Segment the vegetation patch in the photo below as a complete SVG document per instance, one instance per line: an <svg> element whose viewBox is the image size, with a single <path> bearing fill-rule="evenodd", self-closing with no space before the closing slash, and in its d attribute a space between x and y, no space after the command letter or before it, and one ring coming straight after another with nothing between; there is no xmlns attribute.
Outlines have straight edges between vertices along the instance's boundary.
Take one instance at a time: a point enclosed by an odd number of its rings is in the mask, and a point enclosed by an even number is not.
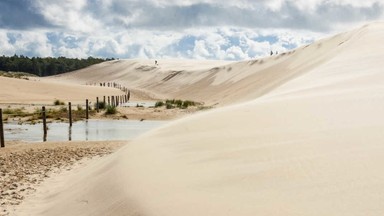
<svg viewBox="0 0 384 216"><path fill-rule="evenodd" d="M168 109L172 109L177 108L182 109L186 109L191 106L200 106L203 104L201 103L188 100L182 101L184 100L169 99L164 102L165 101L160 101L156 102L155 107L155 108L160 107L161 107L165 106L167 110Z"/></svg>
<svg viewBox="0 0 384 216"><path fill-rule="evenodd" d="M13 78L29 80L28 76L29 77L36 77L35 75L27 73L21 72L10 72L0 71L0 76L11 78Z"/></svg>
<svg viewBox="0 0 384 216"><path fill-rule="evenodd" d="M68 108L65 106L63 106L58 109L47 109L46 112L46 118L48 119L52 119L62 121L69 119ZM86 115L86 110L82 109L81 110L77 109L79 110L72 110L71 115L72 113L72 119L73 121L77 121L85 119ZM29 117L28 121L34 122L38 120L42 120L42 110L40 109L35 109L35 112L31 114L30 119ZM94 110L90 110L88 115L93 115L97 112Z"/></svg>
<svg viewBox="0 0 384 216"><path fill-rule="evenodd" d="M96 102L94 105L95 109L99 108L101 110L105 110L107 107L105 102L101 101L99 101L98 105Z"/></svg>
<svg viewBox="0 0 384 216"><path fill-rule="evenodd" d="M106 108L105 114L108 115L112 115L117 113L117 110L115 106L107 105Z"/></svg>
<svg viewBox="0 0 384 216"><path fill-rule="evenodd" d="M7 117L5 118L12 117L25 117L30 115L31 114L27 112L26 113L25 108L17 108L13 109L11 108L7 108L3 110L3 114Z"/></svg>
<svg viewBox="0 0 384 216"><path fill-rule="evenodd" d="M53 103L55 106L64 105L65 105L65 102L58 100L60 99L55 99Z"/></svg>

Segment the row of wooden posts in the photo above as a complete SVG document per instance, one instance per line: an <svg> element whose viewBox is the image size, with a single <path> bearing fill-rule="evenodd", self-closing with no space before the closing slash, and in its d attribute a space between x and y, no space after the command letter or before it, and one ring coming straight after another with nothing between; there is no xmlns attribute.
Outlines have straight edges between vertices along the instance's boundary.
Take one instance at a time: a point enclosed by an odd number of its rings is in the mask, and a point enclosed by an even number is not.
<svg viewBox="0 0 384 216"><path fill-rule="evenodd" d="M118 106L121 104L129 102L130 98L130 91L128 91L127 94L118 96L107 96L109 97L103 96L103 102L108 105L117 107ZM96 100L96 104L97 112L99 112L98 107L99 109L99 99L97 96Z"/></svg>
<svg viewBox="0 0 384 216"><path fill-rule="evenodd" d="M120 84L113 82L102 82L98 83L93 83L89 85L93 85L97 86L98 85L102 87L110 87L119 89L124 92L127 93L128 93L129 89L126 87Z"/></svg>
<svg viewBox="0 0 384 216"><path fill-rule="evenodd" d="M110 106L114 106L116 107L120 105L129 101L130 97L130 91L128 91L128 93L124 95L116 96L103 96L103 102L106 106L107 103ZM1 148L5 147L3 119L2 116L2 109L0 109L0 146ZM43 141L46 141L47 135L47 128L46 113L46 109L43 105L42 109L43 131L44 132ZM72 127L72 104L70 101L68 104L68 112L69 126ZM88 121L89 118L89 101L90 100L86 99L86 116L85 116ZM98 109L100 108L99 103L100 103L99 98L98 96L96 99L96 110L99 114L100 110Z"/></svg>

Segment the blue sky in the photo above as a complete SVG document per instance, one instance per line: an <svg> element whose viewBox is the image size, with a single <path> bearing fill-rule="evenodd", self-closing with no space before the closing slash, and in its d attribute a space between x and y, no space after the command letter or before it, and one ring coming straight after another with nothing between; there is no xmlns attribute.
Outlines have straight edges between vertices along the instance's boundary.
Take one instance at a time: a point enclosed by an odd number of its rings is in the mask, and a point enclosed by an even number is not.
<svg viewBox="0 0 384 216"><path fill-rule="evenodd" d="M54 0L0 0L0 55L21 55L46 57L51 56L56 57L60 56L85 58L89 56L107 58L171 58L241 60L261 57L269 54L271 50L281 52L298 47L324 37L354 28L369 22L381 20L384 15L384 2L380 0L366 0L362 1L350 0L229 0L223 1L213 0Z"/></svg>

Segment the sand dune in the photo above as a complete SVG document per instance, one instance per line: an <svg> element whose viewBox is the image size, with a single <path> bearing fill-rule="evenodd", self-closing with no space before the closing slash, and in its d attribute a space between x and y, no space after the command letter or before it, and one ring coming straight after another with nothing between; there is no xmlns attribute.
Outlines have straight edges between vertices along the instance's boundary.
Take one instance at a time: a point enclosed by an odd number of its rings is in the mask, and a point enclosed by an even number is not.
<svg viewBox="0 0 384 216"><path fill-rule="evenodd" d="M121 79L135 88L170 97L188 97L210 103L237 104L181 119L137 139L107 159L99 161L66 181L58 184L46 194L42 192L24 203L18 215L154 215L159 216L184 215L277 215L293 216L302 215L381 215L384 211L384 167L384 135L382 131L384 127L384 94L383 51L379 48L383 42L384 24L374 23L353 31L320 41L285 54L261 60L225 64L206 70L200 65L198 69L186 69L166 81L172 69L143 68L151 62L120 61L100 65L93 69L98 79L105 79L103 72L116 74L112 79ZM61 77L71 82L72 76L79 80L86 80L87 69ZM47 183L46 190L53 186ZM167 62L160 61L160 67Z"/></svg>
<svg viewBox="0 0 384 216"><path fill-rule="evenodd" d="M358 30L349 33L341 34L329 40L323 40L299 49L268 58L239 62L182 60L159 60L159 65L155 65L153 60L118 60L97 65L81 70L56 77L61 81L65 80L71 82L85 83L90 82L97 82L101 80L123 83L122 84L130 88L151 94L156 98L176 98L189 99L204 102L209 105L218 104L219 106L243 102L256 98L269 92L295 77L314 69L329 61L342 52L348 44L353 42L353 36L358 35Z"/></svg>
<svg viewBox="0 0 384 216"><path fill-rule="evenodd" d="M121 95L122 93L120 90L112 88L107 88L74 84L61 82L56 82L49 80L42 79L26 80L2 77L0 77L0 103L5 104L19 103L24 104L32 104L47 103L51 104L56 99L68 102L79 103L84 103L85 99L95 100L96 97L99 97L113 95Z"/></svg>

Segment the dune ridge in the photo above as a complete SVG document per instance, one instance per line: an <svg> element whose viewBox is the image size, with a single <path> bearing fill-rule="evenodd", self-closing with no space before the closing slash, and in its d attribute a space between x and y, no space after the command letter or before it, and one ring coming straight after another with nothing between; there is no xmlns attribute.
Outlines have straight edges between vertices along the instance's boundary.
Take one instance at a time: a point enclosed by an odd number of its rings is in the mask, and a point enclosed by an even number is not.
<svg viewBox="0 0 384 216"><path fill-rule="evenodd" d="M301 48L267 58L238 62L183 60L159 60L159 65L155 65L153 60L119 60L107 62L77 71L59 76L60 80L76 81L82 83L103 80L122 83L130 88L150 93L160 98L181 98L205 102L211 104L227 105L254 99L267 93L292 79L321 66L331 60L349 47L358 37L363 28L337 35L331 39L321 40Z"/></svg>
<svg viewBox="0 0 384 216"><path fill-rule="evenodd" d="M256 61L249 61L222 65L214 72L201 69L190 69L170 77L171 71L148 68L134 79L135 74L139 73L138 64L130 61L103 64L95 67L106 67L97 72L102 76L103 70L114 71L133 87L169 97L186 97L200 99L208 103L235 104L178 120L136 139L113 155L94 164L47 195L41 194L23 204L19 215L30 213L37 215L186 215L306 215L310 216L325 215L380 215L383 211L384 189L383 174L384 150L382 129L384 125L384 94L383 51L376 47L383 41L384 23L374 23L356 30L338 35L295 50L291 52ZM79 80L88 73L86 69L60 78L70 81L72 76ZM124 68L122 64L132 64L135 70ZM147 75L152 70L156 70L158 74ZM151 64L145 60L139 65ZM171 78L161 83L156 81Z"/></svg>

